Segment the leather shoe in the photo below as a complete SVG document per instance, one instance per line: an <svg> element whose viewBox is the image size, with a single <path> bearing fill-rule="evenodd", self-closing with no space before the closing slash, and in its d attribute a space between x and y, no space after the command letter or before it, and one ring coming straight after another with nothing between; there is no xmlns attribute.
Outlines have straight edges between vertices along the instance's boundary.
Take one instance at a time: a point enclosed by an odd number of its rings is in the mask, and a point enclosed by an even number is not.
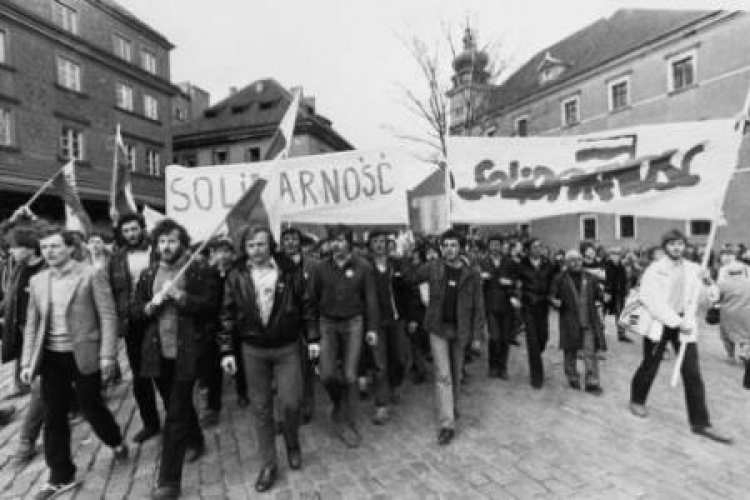
<svg viewBox="0 0 750 500"><path fill-rule="evenodd" d="M158 435L160 431L159 428L143 428L134 435L132 439L133 443L139 444L144 442Z"/></svg>
<svg viewBox="0 0 750 500"><path fill-rule="evenodd" d="M629 408L632 414L641 418L645 418L649 415L647 409L644 405L632 402L631 401Z"/></svg>
<svg viewBox="0 0 750 500"><path fill-rule="evenodd" d="M625 335L621 335L617 337L619 341L625 343L633 343L634 341L632 339Z"/></svg>
<svg viewBox="0 0 750 500"><path fill-rule="evenodd" d="M199 444L191 446L187 450L185 458L188 463L193 463L199 460L206 452L206 447L205 442Z"/></svg>
<svg viewBox="0 0 750 500"><path fill-rule="evenodd" d="M275 464L269 466L265 466L260 472L257 479L255 484L255 488L257 492L264 492L270 489L273 485L275 481L277 472Z"/></svg>
<svg viewBox="0 0 750 500"><path fill-rule="evenodd" d="M585 392L597 396L601 396L604 392L600 385L586 385L585 388Z"/></svg>
<svg viewBox="0 0 750 500"><path fill-rule="evenodd" d="M576 390L580 390L581 388L580 382L576 380L571 380L570 379L569 384L571 388Z"/></svg>
<svg viewBox="0 0 750 500"><path fill-rule="evenodd" d="M153 500L177 500L180 496L181 492L179 486L160 486L152 493L151 498Z"/></svg>
<svg viewBox="0 0 750 500"><path fill-rule="evenodd" d="M699 427L693 427L692 430L693 433L703 436L716 442L723 444L732 444L733 439L722 434L713 427L711 426L703 426Z"/></svg>
<svg viewBox="0 0 750 500"><path fill-rule="evenodd" d="M442 446L449 444L455 436L455 430L447 428L444 428L439 431L438 438L438 444Z"/></svg>
<svg viewBox="0 0 750 500"><path fill-rule="evenodd" d="M301 467L301 453L300 449L288 449L287 452L288 461L289 465L292 470L299 470Z"/></svg>

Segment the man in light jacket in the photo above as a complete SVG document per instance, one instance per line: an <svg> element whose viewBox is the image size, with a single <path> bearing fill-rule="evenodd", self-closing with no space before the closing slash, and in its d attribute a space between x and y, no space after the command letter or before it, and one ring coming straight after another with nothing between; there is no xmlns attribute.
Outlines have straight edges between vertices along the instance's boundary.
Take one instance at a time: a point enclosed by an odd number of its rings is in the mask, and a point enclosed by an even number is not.
<svg viewBox="0 0 750 500"><path fill-rule="evenodd" d="M21 380L28 384L37 375L41 377L41 390L45 408L44 439L45 462L50 470L49 482L41 487L34 498L40 500L53 497L76 486L75 475L76 469L71 456L71 435L68 415L72 398L77 397L83 415L99 438L112 449L115 459L124 460L128 455L128 448L124 443L120 429L102 398L101 389L102 377L106 380L113 375L116 362L116 318L112 294L105 275L91 266L74 260L75 240L73 233L52 226L40 239L41 254L49 268L36 274L30 281L29 301L24 335Z"/></svg>
<svg viewBox="0 0 750 500"><path fill-rule="evenodd" d="M715 301L718 297L718 291L711 281L708 273L701 270L700 266L683 258L687 242L686 237L678 230L667 231L662 238L662 247L666 255L651 264L644 273L640 289L640 300L653 318L652 325L644 339L644 359L632 379L630 410L634 415L645 418L647 414L645 403L661 362L667 343L671 343L677 353L681 342L687 342L684 360L680 368L685 392L689 423L693 432L718 442L728 444L732 441L717 431L711 424L705 398L705 390L700 371L698 356L696 311L699 300L707 298Z"/></svg>

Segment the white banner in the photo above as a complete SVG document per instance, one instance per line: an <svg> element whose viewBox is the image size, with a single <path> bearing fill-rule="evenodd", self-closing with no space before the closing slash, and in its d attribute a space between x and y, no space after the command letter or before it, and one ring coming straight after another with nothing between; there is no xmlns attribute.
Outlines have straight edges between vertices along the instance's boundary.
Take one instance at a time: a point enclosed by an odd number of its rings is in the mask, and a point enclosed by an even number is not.
<svg viewBox="0 0 750 500"><path fill-rule="evenodd" d="M712 218L717 214L736 165L741 135L735 131L733 119L643 126L578 136L550 137L494 138L450 137L448 161L454 181L451 197L452 221L477 224L507 223L575 213L600 212L673 219Z"/></svg>
<svg viewBox="0 0 750 500"><path fill-rule="evenodd" d="M195 240L205 239L258 177L267 170L271 170L263 196L266 207L274 211L272 219L281 221L330 224L340 223L355 224L409 224L406 194L430 174L432 168L404 152L391 150L375 151L353 151L331 154L296 157L281 161L186 168L174 164L166 168L166 214L186 226Z"/></svg>

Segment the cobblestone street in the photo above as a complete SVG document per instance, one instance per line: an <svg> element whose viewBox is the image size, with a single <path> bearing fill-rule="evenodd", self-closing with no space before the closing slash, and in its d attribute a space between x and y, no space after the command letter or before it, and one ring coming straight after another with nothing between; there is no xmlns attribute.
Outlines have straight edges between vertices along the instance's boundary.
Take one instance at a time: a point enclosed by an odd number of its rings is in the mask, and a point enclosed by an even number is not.
<svg viewBox="0 0 750 500"><path fill-rule="evenodd" d="M724 447L692 434L687 424L682 388L667 387L674 360L665 361L649 400L650 417L644 421L630 415L627 407L630 378L640 358L641 343L621 344L609 335L610 348L602 365L602 384L606 393L600 398L569 389L562 373L562 353L553 347L544 355L548 379L544 389L536 392L529 386L525 350L517 347L511 354L510 381L487 380L485 358L470 365L471 380L467 384L457 439L448 448L436 445L431 384L416 386L407 383L393 420L383 427L371 425L372 400L361 402L360 426L364 441L360 450L348 450L333 437L327 418L329 406L321 388L314 422L302 429L303 470L290 473L282 454L281 481L264 497L282 500L427 498L466 499L478 498L601 499L747 499L750 441L748 393L741 388L742 368L727 362L716 331L706 329L701 345L702 365L714 425L736 438L734 446ZM220 425L206 432L209 453L198 463L185 466L183 492L186 499L241 499L257 497L253 487L259 465L249 410L237 408L233 389L229 386ZM131 448L131 459L114 467L109 449L103 448L85 423L76 426L72 442L82 487L62 498L81 500L98 499L146 499L154 483L159 439ZM47 478L42 455L21 467L7 457L15 448L20 416L0 431L0 499L26 498ZM141 427L127 381L114 390L107 401L129 437ZM7 392L9 369L3 368L3 393ZM22 409L26 400L12 401Z"/></svg>

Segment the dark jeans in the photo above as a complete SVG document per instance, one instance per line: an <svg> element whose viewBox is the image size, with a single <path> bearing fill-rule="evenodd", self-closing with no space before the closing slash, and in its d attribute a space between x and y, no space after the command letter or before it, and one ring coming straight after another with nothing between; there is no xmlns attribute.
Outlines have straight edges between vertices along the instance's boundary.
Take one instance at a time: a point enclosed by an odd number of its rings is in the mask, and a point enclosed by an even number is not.
<svg viewBox="0 0 750 500"><path fill-rule="evenodd" d="M162 442L161 458L158 482L159 486L173 485L177 486L181 484L182 469L187 447L196 448L204 446L204 440L193 401L193 391L196 380L175 380L175 359L161 358L160 377L156 379L156 383L163 400L166 411Z"/></svg>
<svg viewBox="0 0 750 500"><path fill-rule="evenodd" d="M325 318L320 319L321 344L320 361L320 375L334 406L335 412L341 416L344 422L351 425L355 424L356 386L357 371L363 343L363 319L361 315L352 318L340 320Z"/></svg>
<svg viewBox="0 0 750 500"><path fill-rule="evenodd" d="M233 346L237 367L236 365L237 370L234 376L236 393L238 397L247 399L248 395L248 390L244 358L242 354L242 341L238 338L233 339Z"/></svg>
<svg viewBox="0 0 750 500"><path fill-rule="evenodd" d="M541 355L545 348L548 341L549 335L548 307L545 303L534 305L524 304L523 319L525 325L528 357L530 370L530 376L532 385L541 385L544 380L544 370Z"/></svg>
<svg viewBox="0 0 750 500"><path fill-rule="evenodd" d="M223 371L221 367L220 353L218 344L212 336L200 344L202 348L198 358L199 377L207 392L207 409L217 413L221 411L222 401Z"/></svg>
<svg viewBox="0 0 750 500"><path fill-rule="evenodd" d="M39 380L34 380L31 385L30 401L20 429L20 441L35 443L41 433L45 417L45 409L41 391L41 384Z"/></svg>
<svg viewBox="0 0 750 500"><path fill-rule="evenodd" d="M504 374L507 370L507 363L510 344L514 337L515 314L512 310L504 313L493 311L487 311L486 313L489 336L488 355L489 365L490 369L497 369Z"/></svg>
<svg viewBox="0 0 750 500"><path fill-rule="evenodd" d="M652 384L657 374L667 343L671 343L676 353L679 351L679 330L665 327L660 341L656 342L644 337L644 359L635 373L631 385L631 402L639 404L645 404ZM710 425L710 419L705 399L705 390L700 371L697 343L688 343L681 369L689 422L692 427L704 427Z"/></svg>
<svg viewBox="0 0 750 500"><path fill-rule="evenodd" d="M46 410L44 425L44 452L47 465L50 470L50 483L68 482L75 477L76 468L72 460L70 445L71 434L68 416L71 401L75 393L83 417L88 421L97 437L107 446L114 447L122 445L122 434L112 414L106 406L101 396L101 372L84 375L78 370L72 352L61 353L44 350L41 368L41 391Z"/></svg>
<svg viewBox="0 0 750 500"><path fill-rule="evenodd" d="M132 375L134 398L139 411L144 428L151 429L160 429L160 421L157 408L155 391L153 379L141 376L141 363L143 336L143 330L131 329L125 337L126 351Z"/></svg>
<svg viewBox="0 0 750 500"><path fill-rule="evenodd" d="M398 388L403 383L405 371L404 364L405 327L404 322L399 320L381 326L378 336L378 343L374 346L367 346L371 351L374 368L375 396L375 406L387 406L389 402L394 389Z"/></svg>
<svg viewBox="0 0 750 500"><path fill-rule="evenodd" d="M275 440L276 433L274 420L273 381L275 380L277 389L276 393L283 422L283 432L287 448L296 450L300 447L298 434L302 393L302 367L298 343L294 343L280 348L259 348L245 345L242 352L248 379L249 398L254 416L256 434L262 466L276 465L277 459Z"/></svg>

